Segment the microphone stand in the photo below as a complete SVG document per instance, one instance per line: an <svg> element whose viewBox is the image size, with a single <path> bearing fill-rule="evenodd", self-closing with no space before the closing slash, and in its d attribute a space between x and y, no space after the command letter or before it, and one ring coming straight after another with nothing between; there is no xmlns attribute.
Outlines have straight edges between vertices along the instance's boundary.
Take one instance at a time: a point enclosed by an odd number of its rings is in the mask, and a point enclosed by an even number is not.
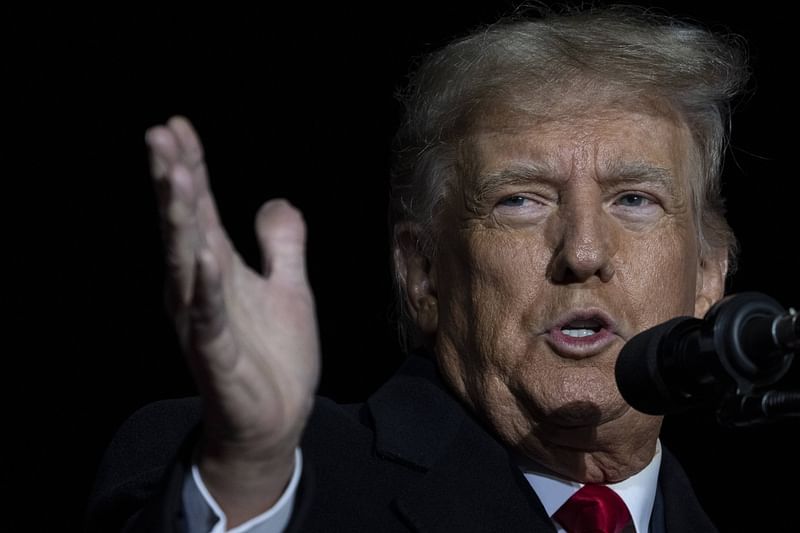
<svg viewBox="0 0 800 533"><path fill-rule="evenodd" d="M800 391L794 390L766 390L768 391L742 394L738 391L730 395L723 403L717 411L717 419L720 424L726 427L745 427L794 418L800 419Z"/></svg>

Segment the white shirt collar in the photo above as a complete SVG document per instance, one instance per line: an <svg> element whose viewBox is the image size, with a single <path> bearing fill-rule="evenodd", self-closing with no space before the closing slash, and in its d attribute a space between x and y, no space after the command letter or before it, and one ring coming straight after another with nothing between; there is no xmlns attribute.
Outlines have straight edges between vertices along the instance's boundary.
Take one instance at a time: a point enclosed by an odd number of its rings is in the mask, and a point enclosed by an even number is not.
<svg viewBox="0 0 800 533"><path fill-rule="evenodd" d="M661 460L661 442L657 440L655 454L650 463L638 473L623 481L608 485L623 499L631 515L637 533L647 533L656 493ZM524 475L539 498L549 516L553 515L583 484L554 477L550 474L525 470ZM559 528L559 533L564 530Z"/></svg>

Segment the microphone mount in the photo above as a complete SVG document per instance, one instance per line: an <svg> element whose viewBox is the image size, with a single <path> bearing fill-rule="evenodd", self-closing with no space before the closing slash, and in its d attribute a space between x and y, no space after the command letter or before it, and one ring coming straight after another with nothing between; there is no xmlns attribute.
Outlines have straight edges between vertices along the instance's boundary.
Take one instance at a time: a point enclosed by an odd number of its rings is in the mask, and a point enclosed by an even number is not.
<svg viewBox="0 0 800 533"><path fill-rule="evenodd" d="M744 292L725 297L711 308L703 321L702 335L709 339L725 372L736 383L724 396L716 414L720 424L727 427L746 426L800 415L800 391L779 391L772 388L790 369L795 355L800 347L800 323L797 312L792 308L788 312L773 298L758 292Z"/></svg>
<svg viewBox="0 0 800 533"><path fill-rule="evenodd" d="M709 331L702 333L709 336L725 370L734 380L741 393L748 394L775 383L784 376L790 367L799 342L797 314L791 310L788 314L776 300L764 294L753 292L745 292L725 297L714 305L706 315L703 323ZM794 321L794 335L790 326Z"/></svg>
<svg viewBox="0 0 800 533"><path fill-rule="evenodd" d="M622 373L625 392L642 405L636 408L655 415L683 410L692 406L715 405L718 422L725 426L742 426L800 416L800 391L779 391L774 387L790 370L795 356L800 350L800 318L792 308L788 312L773 298L758 292L744 292L725 297L713 305L704 318L680 317L660 325L650 337L659 344L637 342L628 356L640 349L656 357L645 356L649 382L632 379L635 374ZM626 356L625 364L630 365L634 360ZM640 369L642 363L633 363Z"/></svg>

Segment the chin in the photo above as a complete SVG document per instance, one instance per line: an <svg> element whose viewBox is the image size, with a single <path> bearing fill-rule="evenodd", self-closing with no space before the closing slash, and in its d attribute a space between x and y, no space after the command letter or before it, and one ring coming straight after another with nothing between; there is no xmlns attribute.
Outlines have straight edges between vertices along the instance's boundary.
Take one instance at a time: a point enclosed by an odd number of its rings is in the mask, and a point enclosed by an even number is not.
<svg viewBox="0 0 800 533"><path fill-rule="evenodd" d="M610 404L606 402L599 403L595 401L587 400L575 400L563 404L549 413L548 420L553 423L560 426L573 427L598 426L621 418L629 411L629 407L622 401L616 403Z"/></svg>

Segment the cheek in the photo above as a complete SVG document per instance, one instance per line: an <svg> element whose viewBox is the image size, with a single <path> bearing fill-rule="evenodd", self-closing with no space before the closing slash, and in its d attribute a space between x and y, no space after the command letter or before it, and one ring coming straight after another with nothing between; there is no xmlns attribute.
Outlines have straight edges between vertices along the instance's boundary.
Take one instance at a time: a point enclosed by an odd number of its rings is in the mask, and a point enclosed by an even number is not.
<svg viewBox="0 0 800 533"><path fill-rule="evenodd" d="M549 257L548 251L542 248L537 235L499 231L487 231L473 237L470 243L468 260L473 266L468 284L471 299L466 303L474 319L473 328L478 340L483 343L481 352L485 353L493 346L499 345L504 337L507 342L520 341L520 322L531 308L547 282L545 273Z"/></svg>
<svg viewBox="0 0 800 533"><path fill-rule="evenodd" d="M526 336L520 329L546 277L545 272L548 257L534 237L511 234L505 231L482 230L473 232L463 239L460 246L451 246L444 251L448 260L441 263L439 298L440 317L437 338L438 351L453 373L457 372L465 382L480 375L497 375L515 366L513 358L523 348ZM473 388L479 385L464 383L464 387Z"/></svg>
<svg viewBox="0 0 800 533"><path fill-rule="evenodd" d="M617 271L618 281L627 293L629 299L635 306L635 316L640 316L644 326L651 326L679 315L691 315L694 311L695 295L697 278L698 256L693 235L688 228L681 231L666 231L652 239L632 239L628 241L620 259Z"/></svg>
<svg viewBox="0 0 800 533"><path fill-rule="evenodd" d="M470 284L473 291L483 299L502 299L508 302L513 302L538 293L547 280L546 271L553 252L546 246L544 236L536 232L494 230L486 230L473 235L469 241L464 260L472 264L472 273Z"/></svg>
<svg viewBox="0 0 800 533"><path fill-rule="evenodd" d="M526 238L503 231L477 230L454 240L454 244L442 250L440 274L439 305L453 315L466 314L474 318L479 312L489 318L507 313L508 307L518 304L540 279L544 279L543 272L547 263L546 253L542 253L534 238Z"/></svg>

